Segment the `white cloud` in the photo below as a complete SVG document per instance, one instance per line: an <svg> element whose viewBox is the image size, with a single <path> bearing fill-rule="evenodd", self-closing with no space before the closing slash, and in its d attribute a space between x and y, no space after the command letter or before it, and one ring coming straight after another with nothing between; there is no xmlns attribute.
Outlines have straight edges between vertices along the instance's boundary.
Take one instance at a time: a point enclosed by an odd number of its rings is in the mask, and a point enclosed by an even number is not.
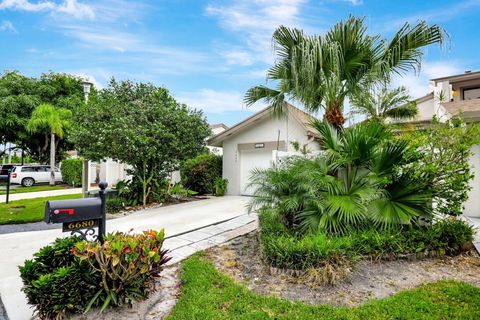
<svg viewBox="0 0 480 320"><path fill-rule="evenodd" d="M0 24L0 31L10 31L14 33L18 33L14 26L13 26L12 22L7 20L3 20Z"/></svg>
<svg viewBox="0 0 480 320"><path fill-rule="evenodd" d="M409 89L410 95L415 98L423 96L429 93L428 83L430 79L458 74L462 73L465 69L461 66L463 65L457 61L448 60L450 61L435 61L422 63L422 69L418 75L413 74L409 74L402 77L398 77L394 79L393 84L395 86L404 86Z"/></svg>
<svg viewBox="0 0 480 320"><path fill-rule="evenodd" d="M262 62L271 63L273 58L271 43L272 35L275 29L281 25L292 27L302 27L303 23L301 18L300 11L301 5L305 3L305 0L250 0L246 1L237 1L225 6L210 5L206 7L206 14L218 18L221 25L225 28L236 33L236 37L241 37L246 43L246 50L250 51L253 58ZM228 56L225 57L228 62Z"/></svg>
<svg viewBox="0 0 480 320"><path fill-rule="evenodd" d="M247 66L253 64L255 59L254 58L250 53L245 51L239 50L235 50L231 51L228 51L223 53L223 55L226 60L227 64L238 65Z"/></svg>
<svg viewBox="0 0 480 320"><path fill-rule="evenodd" d="M218 91L210 89L201 89L194 92L187 92L180 94L177 100L182 103L184 103L193 108L201 109L205 112L212 113L222 113L230 111L236 111L249 110L253 112L262 109L264 106L260 103L246 109L243 100L243 94L237 91Z"/></svg>
<svg viewBox="0 0 480 320"><path fill-rule="evenodd" d="M70 15L78 19L84 19L84 18L92 20L95 18L95 14L93 8L86 4L80 3L75 0L65 0L63 3L57 6L55 11L56 13Z"/></svg>
<svg viewBox="0 0 480 320"><path fill-rule="evenodd" d="M343 0L343 1L351 3L354 6L358 6L363 4L363 0Z"/></svg>
<svg viewBox="0 0 480 320"><path fill-rule="evenodd" d="M95 13L92 7L86 4L78 2L77 0L66 0L60 3L56 3L51 1L45 1L31 2L28 0L3 0L0 4L0 10L4 10L8 9L12 10L32 12L48 12L56 16L59 15L65 15L79 19L88 19L93 20L95 17Z"/></svg>

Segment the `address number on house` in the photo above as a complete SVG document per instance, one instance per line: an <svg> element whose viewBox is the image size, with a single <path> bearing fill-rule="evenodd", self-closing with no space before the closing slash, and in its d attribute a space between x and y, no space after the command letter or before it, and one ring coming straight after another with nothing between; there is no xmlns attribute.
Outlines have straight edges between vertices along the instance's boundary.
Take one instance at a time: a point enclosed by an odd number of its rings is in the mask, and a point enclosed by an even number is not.
<svg viewBox="0 0 480 320"><path fill-rule="evenodd" d="M99 223L99 219L88 219L90 220L85 220L73 222L63 223L63 232L73 231L88 228L98 227Z"/></svg>

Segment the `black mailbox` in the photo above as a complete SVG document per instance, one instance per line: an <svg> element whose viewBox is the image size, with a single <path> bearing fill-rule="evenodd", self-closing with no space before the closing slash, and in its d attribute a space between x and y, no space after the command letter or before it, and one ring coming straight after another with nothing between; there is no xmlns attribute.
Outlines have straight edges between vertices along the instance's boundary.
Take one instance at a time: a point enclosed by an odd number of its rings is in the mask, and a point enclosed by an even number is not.
<svg viewBox="0 0 480 320"><path fill-rule="evenodd" d="M47 201L45 211L45 223L60 223L73 222L90 219L102 219L102 202L100 198L85 198L87 199L65 200L61 200Z"/></svg>
<svg viewBox="0 0 480 320"><path fill-rule="evenodd" d="M78 235L87 240L87 235L92 236L93 239L97 239L103 242L103 238L106 230L106 191L107 183L102 181L99 185L100 189L98 198L91 198L71 200L64 200L46 201L44 221L47 223L63 223L63 231ZM93 236L95 232L93 227L98 227L98 236ZM87 229L84 233L80 230Z"/></svg>

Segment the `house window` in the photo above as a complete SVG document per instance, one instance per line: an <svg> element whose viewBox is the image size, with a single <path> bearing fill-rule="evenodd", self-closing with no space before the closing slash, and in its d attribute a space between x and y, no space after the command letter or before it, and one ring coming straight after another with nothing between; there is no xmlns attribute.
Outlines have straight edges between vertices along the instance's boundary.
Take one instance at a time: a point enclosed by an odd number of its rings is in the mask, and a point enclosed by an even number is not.
<svg viewBox="0 0 480 320"><path fill-rule="evenodd" d="M463 99L466 100L476 99L480 98L480 87L475 87L477 88L473 88L465 89L463 91Z"/></svg>

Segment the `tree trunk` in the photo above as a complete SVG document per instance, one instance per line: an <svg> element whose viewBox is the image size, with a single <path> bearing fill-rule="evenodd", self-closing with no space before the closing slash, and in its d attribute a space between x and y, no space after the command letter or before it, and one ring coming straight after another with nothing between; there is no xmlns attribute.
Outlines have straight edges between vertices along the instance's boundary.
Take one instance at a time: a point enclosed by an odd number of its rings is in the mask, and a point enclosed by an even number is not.
<svg viewBox="0 0 480 320"><path fill-rule="evenodd" d="M51 138L50 145L51 143L50 150L50 185L53 186L55 185L55 134L53 133L51 133Z"/></svg>
<svg viewBox="0 0 480 320"><path fill-rule="evenodd" d="M336 128L339 129L343 129L343 126L346 120L345 119L342 111L341 108L334 106L331 107L326 109L325 112L324 116L326 120Z"/></svg>

